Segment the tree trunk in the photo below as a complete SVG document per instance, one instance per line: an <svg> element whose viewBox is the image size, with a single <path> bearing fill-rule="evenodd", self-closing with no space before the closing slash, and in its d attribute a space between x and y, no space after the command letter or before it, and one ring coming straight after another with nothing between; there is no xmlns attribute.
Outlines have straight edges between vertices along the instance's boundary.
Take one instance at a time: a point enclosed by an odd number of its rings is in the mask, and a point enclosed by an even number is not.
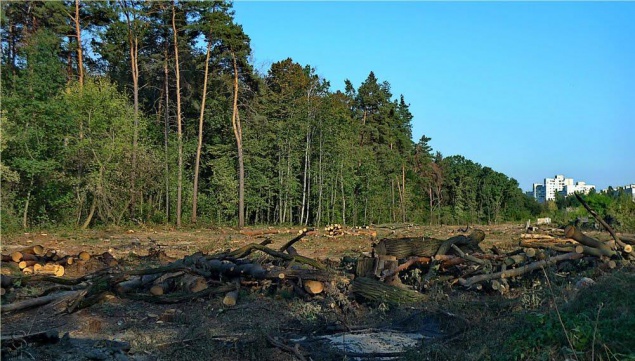
<svg viewBox="0 0 635 361"><path fill-rule="evenodd" d="M31 191L33 187L34 181L33 176L31 176L29 191L28 191L26 200L23 213L22 225L25 230L28 228L28 211L30 200L31 195Z"/></svg>
<svg viewBox="0 0 635 361"><path fill-rule="evenodd" d="M79 6L79 0L75 0L75 16L72 18L74 22L75 26L77 41L78 70L78 77L79 83L82 88L84 83L83 60L83 51L81 39L81 34Z"/></svg>
<svg viewBox="0 0 635 361"><path fill-rule="evenodd" d="M94 215L96 208L96 195L93 195L93 198L89 212L89 213L84 223L82 224L81 229L87 229L90 224Z"/></svg>
<svg viewBox="0 0 635 361"><path fill-rule="evenodd" d="M168 53L167 40L166 45L164 53L164 70L165 82L164 86L165 88L164 92L165 96L164 125L164 150L165 172L165 189L166 193L165 198L165 208L166 220L169 224L170 216L170 201L169 192L170 188L169 175L169 150L168 146L169 124L169 85L168 81L169 77L168 64Z"/></svg>
<svg viewBox="0 0 635 361"><path fill-rule="evenodd" d="M233 105L232 124L236 140L238 156L239 174L239 210L239 227L244 227L244 164L242 142L242 132L240 120L238 113L238 71L236 56L232 50L232 56L234 72L234 94Z"/></svg>
<svg viewBox="0 0 635 361"><path fill-rule="evenodd" d="M138 36L133 33L133 25L130 18L129 9L126 9L125 14L127 22L128 32L129 50L131 65L131 71L133 83L133 103L134 107L133 124L133 144L130 175L130 189L131 193L130 204L130 213L131 219L134 215L136 198L136 183L137 161L138 135L139 94L138 44Z"/></svg>
<svg viewBox="0 0 635 361"><path fill-rule="evenodd" d="M177 132L178 154L178 169L177 192L177 227L181 227L182 199L182 186L183 164L183 150L182 127L181 100L180 85L179 53L178 46L178 39L176 25L176 6L173 1L172 8L172 25L174 41L174 48L175 52L174 56L175 60L176 82L177 102Z"/></svg>
<svg viewBox="0 0 635 361"><path fill-rule="evenodd" d="M204 77L203 92L201 104L201 108L199 120L199 126L197 150L195 163L194 182L193 186L192 213L191 220L194 225L197 221L197 202L198 190L199 168L201 155L203 136L203 125L205 108L205 104L207 92L207 87L209 63L211 48L211 40L208 41Z"/></svg>

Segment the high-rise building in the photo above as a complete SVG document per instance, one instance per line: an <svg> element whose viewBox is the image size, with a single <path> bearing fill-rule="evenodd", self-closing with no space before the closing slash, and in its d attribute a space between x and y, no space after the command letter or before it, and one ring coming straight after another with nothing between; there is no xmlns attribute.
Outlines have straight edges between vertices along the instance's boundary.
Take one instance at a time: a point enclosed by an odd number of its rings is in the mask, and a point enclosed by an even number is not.
<svg viewBox="0 0 635 361"><path fill-rule="evenodd" d="M565 196L570 195L576 192L581 192L585 194L588 194L590 190L596 187L593 185L588 185L584 182L578 182L574 184L574 180L571 178L567 178L563 175L557 175L553 178L545 178L543 184L537 183L533 183L533 196L538 202L543 203L549 200L555 200L556 196L556 193L560 193Z"/></svg>

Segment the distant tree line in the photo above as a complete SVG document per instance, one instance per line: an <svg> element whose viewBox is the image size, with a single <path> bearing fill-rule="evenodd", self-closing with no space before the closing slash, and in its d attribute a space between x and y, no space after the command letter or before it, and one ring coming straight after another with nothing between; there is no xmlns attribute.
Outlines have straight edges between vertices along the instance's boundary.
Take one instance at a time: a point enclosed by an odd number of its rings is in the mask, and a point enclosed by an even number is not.
<svg viewBox="0 0 635 361"><path fill-rule="evenodd" d="M610 186L606 192L597 192L593 188L589 194L583 196L585 201L605 222L618 231L627 232L635 232L635 202L631 194L625 192L623 188L614 189ZM602 226L591 216L574 195L565 196L560 193L556 193L556 199L551 201L546 202L543 206L543 213L551 216L554 221L563 224L574 224L579 227L602 229Z"/></svg>
<svg viewBox="0 0 635 361"><path fill-rule="evenodd" d="M346 81L344 91L335 91L311 66L298 64L289 58L275 63L262 75L250 64L250 38L235 21L231 3L215 1L148 2L124 0L103 2L73 0L2 2L2 170L2 229L75 225L83 228L101 224L161 223L184 224L285 224L320 225L335 223L354 225L401 222L461 224L525 219L541 212L541 206L522 193L515 179L459 156L446 157L430 148L428 136L412 142L410 108L403 95L394 98L389 82L379 80L372 71L359 86Z"/></svg>

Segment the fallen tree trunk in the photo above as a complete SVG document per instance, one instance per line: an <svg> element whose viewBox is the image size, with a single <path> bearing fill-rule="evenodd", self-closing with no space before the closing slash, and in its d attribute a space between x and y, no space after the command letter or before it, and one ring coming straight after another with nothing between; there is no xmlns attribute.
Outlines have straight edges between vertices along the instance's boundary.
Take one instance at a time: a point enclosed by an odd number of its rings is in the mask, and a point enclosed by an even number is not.
<svg viewBox="0 0 635 361"><path fill-rule="evenodd" d="M351 289L354 294L368 300L372 301L385 303L391 305L399 305L426 301L427 297L423 294L412 290L398 288L370 278L364 277L358 277L353 280Z"/></svg>
<svg viewBox="0 0 635 361"><path fill-rule="evenodd" d="M28 299L7 304L4 303L0 305L1 312L6 312L17 311L26 309L47 304L53 301L64 298L70 298L78 294L81 291L65 291L63 292L57 293L41 297Z"/></svg>
<svg viewBox="0 0 635 361"><path fill-rule="evenodd" d="M471 277L467 279L459 278L459 282L462 286L469 287L477 283L495 279L513 277L521 275L543 267L551 265L564 260L575 260L583 257L583 255L575 252L570 252L546 259L542 260L516 268L494 273L484 274Z"/></svg>
<svg viewBox="0 0 635 361"><path fill-rule="evenodd" d="M610 257L616 255L615 251L612 250L609 246L602 242L594 238L588 236L584 234L574 226L570 225L565 228L565 237L571 238L575 240L581 244L586 246L598 249L602 255Z"/></svg>
<svg viewBox="0 0 635 361"><path fill-rule="evenodd" d="M480 251L479 243L483 241L485 237L484 231L476 230L468 236L460 235L452 237L446 240L429 239L419 238L408 238L386 239L381 240L378 244L374 246L375 253L379 255L389 255L397 257L397 259L402 259L413 256L423 257L426 256L430 257L439 254L446 254L453 244L460 246L465 246L474 251Z"/></svg>

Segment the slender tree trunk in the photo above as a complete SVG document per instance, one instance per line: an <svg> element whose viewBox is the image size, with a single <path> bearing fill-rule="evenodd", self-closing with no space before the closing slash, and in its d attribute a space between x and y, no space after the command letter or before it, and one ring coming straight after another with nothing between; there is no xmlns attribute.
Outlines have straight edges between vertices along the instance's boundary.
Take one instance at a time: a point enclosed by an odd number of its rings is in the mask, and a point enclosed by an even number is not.
<svg viewBox="0 0 635 361"><path fill-rule="evenodd" d="M24 208L23 213L22 225L25 230L28 229L28 210L30 202L31 193L32 187L33 189L34 180L33 176L31 176L29 189L27 195Z"/></svg>
<svg viewBox="0 0 635 361"><path fill-rule="evenodd" d="M310 141L310 124L307 128L306 139L304 163L303 180L303 186L302 205L300 221L300 224L303 224L307 206L306 207L307 199L307 193L308 185L307 181L308 179L309 163Z"/></svg>
<svg viewBox="0 0 635 361"><path fill-rule="evenodd" d="M164 86L165 105L164 116L164 150L165 172L165 208L166 220L169 224L170 216L170 202L169 191L170 187L169 176L169 150L168 146L169 126L169 85L168 81L169 77L168 64L168 45L166 40L166 45L164 53L164 75L165 79Z"/></svg>
<svg viewBox="0 0 635 361"><path fill-rule="evenodd" d="M133 103L134 107L133 124L133 144L130 175L130 187L131 192L130 205L130 214L131 218L135 216L136 190L137 156L138 140L138 132L139 96L139 80L138 57L138 38L137 33L133 34L133 25L130 16L129 9L125 9L125 14L127 22L128 32L129 50L131 65L131 71L133 83Z"/></svg>
<svg viewBox="0 0 635 361"><path fill-rule="evenodd" d="M208 41L207 48L205 67L203 85L203 91L199 121L198 141L195 165L194 180L193 189L192 212L191 220L193 224L197 223L197 203L198 191L199 169L201 155L203 136L203 129L205 106L207 91L208 74L210 54L211 52L211 41Z"/></svg>
<svg viewBox="0 0 635 361"><path fill-rule="evenodd" d="M177 133L178 155L178 169L177 192L177 227L181 227L182 199L182 186L183 164L183 148L182 125L181 103L180 82L179 56L177 31L176 26L176 6L173 1L172 12L172 25L174 41L176 81L177 103Z"/></svg>
<svg viewBox="0 0 635 361"><path fill-rule="evenodd" d="M96 195L94 195L93 198L89 212L89 213L84 223L82 224L81 229L87 229L90 224L94 215L96 208Z"/></svg>
<svg viewBox="0 0 635 361"><path fill-rule="evenodd" d="M79 13L80 8L79 4L80 0L75 0L75 16L72 18L74 22L75 26L77 41L78 70L78 79L81 87L84 83L83 60L83 51L81 38L80 15L80 11Z"/></svg>
<svg viewBox="0 0 635 361"><path fill-rule="evenodd" d="M342 224L346 225L346 203L344 190L343 173L343 164L342 166L342 170L340 174L341 191L342 197Z"/></svg>
<svg viewBox="0 0 635 361"><path fill-rule="evenodd" d="M395 180L391 179L391 222L395 222L395 206L394 181Z"/></svg>
<svg viewBox="0 0 635 361"><path fill-rule="evenodd" d="M242 142L242 133L240 119L238 113L238 89L239 91L238 82L238 70L236 56L232 50L232 56L234 72L234 94L233 105L232 124L236 140L238 156L239 174L239 222L238 227L244 227L244 166Z"/></svg>
<svg viewBox="0 0 635 361"><path fill-rule="evenodd" d="M402 190L401 195L402 215L402 222L406 222L407 217L406 216L406 198L405 177L405 165L402 165Z"/></svg>
<svg viewBox="0 0 635 361"><path fill-rule="evenodd" d="M323 172L322 167L323 145L323 136L321 127L322 125L320 121L319 133L320 131L319 138L319 147L318 170L318 204L316 225L321 227L322 213L323 189Z"/></svg>

